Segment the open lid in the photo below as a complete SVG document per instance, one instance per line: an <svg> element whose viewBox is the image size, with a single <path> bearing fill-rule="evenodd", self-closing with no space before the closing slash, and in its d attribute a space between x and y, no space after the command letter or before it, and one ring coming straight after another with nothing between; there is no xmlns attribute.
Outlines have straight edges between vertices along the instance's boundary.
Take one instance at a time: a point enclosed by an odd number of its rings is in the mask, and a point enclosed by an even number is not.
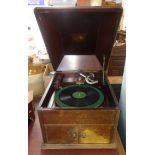
<svg viewBox="0 0 155 155"><path fill-rule="evenodd" d="M103 56L105 56L105 69L107 69L109 60L117 31L122 13L122 7L66 7L62 8L42 7L38 7L34 9L35 15L46 46L47 51L54 69L55 70L57 69L64 55L96 55L100 63L103 64Z"/></svg>

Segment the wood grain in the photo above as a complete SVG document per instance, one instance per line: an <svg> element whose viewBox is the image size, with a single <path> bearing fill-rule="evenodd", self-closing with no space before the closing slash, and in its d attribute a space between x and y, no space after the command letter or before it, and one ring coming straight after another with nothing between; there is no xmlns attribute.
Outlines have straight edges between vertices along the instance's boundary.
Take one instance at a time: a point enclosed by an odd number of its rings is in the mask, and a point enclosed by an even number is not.
<svg viewBox="0 0 155 155"><path fill-rule="evenodd" d="M119 135L117 132L117 149L83 149L64 149L58 150L60 149L46 150L42 150L41 147L42 141L41 130L40 128L38 116L36 111L35 110L35 115L36 117L35 122L30 124L28 130L28 154L31 155L125 155L125 152L122 145L121 141L119 137ZM38 102L34 104L36 105L34 106L38 106Z"/></svg>
<svg viewBox="0 0 155 155"><path fill-rule="evenodd" d="M65 55L60 64L58 67L57 71L72 71L76 70L91 71L95 71L102 70L102 67L97 58L95 55Z"/></svg>
<svg viewBox="0 0 155 155"><path fill-rule="evenodd" d="M44 40L46 47L48 53L53 67L55 71L60 63L64 55L96 55L102 65L103 59L103 55L105 55L106 62L104 67L107 68L112 49L115 39L120 20L122 13L122 7L71 7L61 8L45 7L39 8L39 7L34 10L36 18Z"/></svg>
<svg viewBox="0 0 155 155"><path fill-rule="evenodd" d="M122 76L108 76L108 77L110 84L122 84Z"/></svg>

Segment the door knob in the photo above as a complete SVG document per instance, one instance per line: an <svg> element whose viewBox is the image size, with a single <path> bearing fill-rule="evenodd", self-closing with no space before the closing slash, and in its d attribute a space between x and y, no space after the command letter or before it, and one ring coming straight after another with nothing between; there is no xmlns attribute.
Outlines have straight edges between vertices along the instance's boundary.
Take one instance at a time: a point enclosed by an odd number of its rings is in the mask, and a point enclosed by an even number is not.
<svg viewBox="0 0 155 155"><path fill-rule="evenodd" d="M75 133L72 134L73 138L77 138L77 134Z"/></svg>
<svg viewBox="0 0 155 155"><path fill-rule="evenodd" d="M86 138L86 133L82 133L81 136L81 138Z"/></svg>

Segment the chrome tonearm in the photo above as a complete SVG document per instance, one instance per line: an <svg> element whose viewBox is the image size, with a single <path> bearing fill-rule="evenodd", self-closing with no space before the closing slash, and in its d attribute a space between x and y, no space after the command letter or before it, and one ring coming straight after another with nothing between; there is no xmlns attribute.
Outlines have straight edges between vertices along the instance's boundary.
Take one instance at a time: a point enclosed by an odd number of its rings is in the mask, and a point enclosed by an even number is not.
<svg viewBox="0 0 155 155"><path fill-rule="evenodd" d="M98 83L98 80L92 80L91 77L95 78L94 77L94 74L92 72L91 74L87 76L81 73L80 72L80 76L84 77L87 84L94 84Z"/></svg>

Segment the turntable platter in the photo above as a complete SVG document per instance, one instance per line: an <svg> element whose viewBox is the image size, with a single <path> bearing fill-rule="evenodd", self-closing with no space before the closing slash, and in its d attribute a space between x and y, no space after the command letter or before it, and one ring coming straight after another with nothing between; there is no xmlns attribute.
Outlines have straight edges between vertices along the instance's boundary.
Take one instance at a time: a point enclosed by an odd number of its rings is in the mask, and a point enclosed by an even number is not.
<svg viewBox="0 0 155 155"><path fill-rule="evenodd" d="M92 108L96 108L100 106L103 103L104 99L104 93L103 95L102 91L95 87L88 85L71 85L73 86L68 86L58 90L55 95L55 101L58 106L63 107L81 107Z"/></svg>

